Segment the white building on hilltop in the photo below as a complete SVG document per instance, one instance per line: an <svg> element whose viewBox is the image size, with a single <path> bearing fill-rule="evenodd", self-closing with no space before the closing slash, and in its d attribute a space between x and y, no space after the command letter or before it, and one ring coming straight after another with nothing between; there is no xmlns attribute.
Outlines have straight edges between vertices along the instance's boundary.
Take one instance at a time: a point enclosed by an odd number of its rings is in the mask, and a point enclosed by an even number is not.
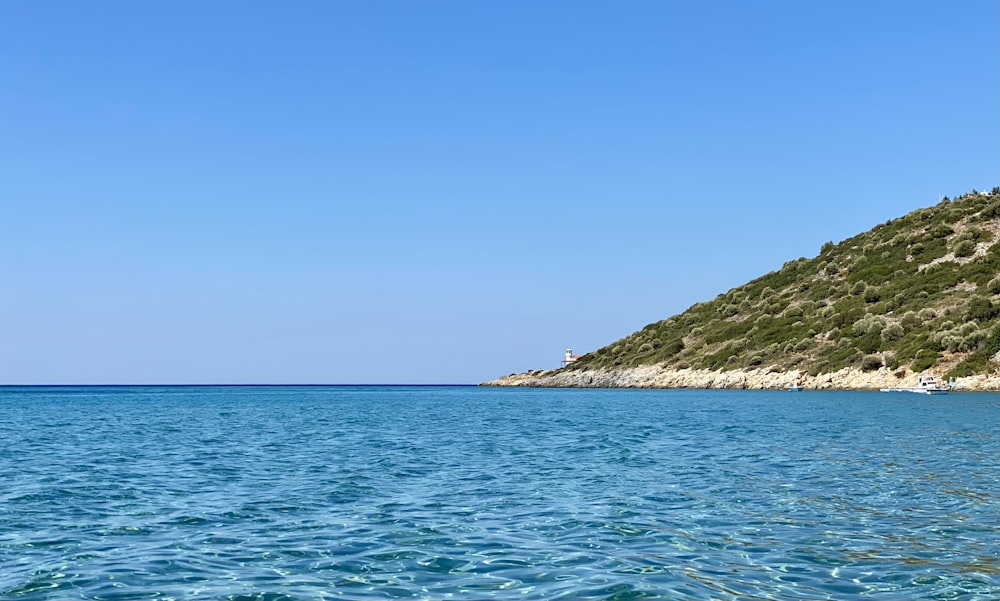
<svg viewBox="0 0 1000 601"><path fill-rule="evenodd" d="M576 362L583 355L574 355L571 349L566 349L565 354L565 358L561 362L561 367L565 367L570 364Z"/></svg>

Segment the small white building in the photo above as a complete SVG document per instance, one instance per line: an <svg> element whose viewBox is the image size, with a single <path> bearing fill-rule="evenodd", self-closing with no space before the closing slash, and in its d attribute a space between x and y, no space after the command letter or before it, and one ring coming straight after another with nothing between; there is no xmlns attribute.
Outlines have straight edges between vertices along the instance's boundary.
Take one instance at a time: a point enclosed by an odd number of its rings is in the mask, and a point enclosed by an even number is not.
<svg viewBox="0 0 1000 601"><path fill-rule="evenodd" d="M566 349L565 354L565 358L561 362L561 367L565 367L570 364L573 363L583 356L581 355L574 355L572 349Z"/></svg>

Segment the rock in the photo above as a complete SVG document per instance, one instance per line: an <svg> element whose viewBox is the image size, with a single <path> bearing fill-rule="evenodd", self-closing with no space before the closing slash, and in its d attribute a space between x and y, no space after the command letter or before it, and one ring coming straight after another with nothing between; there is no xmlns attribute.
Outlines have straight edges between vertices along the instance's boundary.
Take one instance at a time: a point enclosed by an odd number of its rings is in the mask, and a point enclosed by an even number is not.
<svg viewBox="0 0 1000 601"><path fill-rule="evenodd" d="M770 368L740 369L721 372L717 371L692 369L670 369L657 365L618 369L580 370L556 370L515 374L481 384L485 386L504 386L582 388L666 388L783 389L796 383L807 389L873 390L914 385L919 374L884 368L867 372L859 369L847 368L832 373L810 376L797 371L775 372ZM959 377L956 382L956 389L970 391L1000 391L1000 374ZM944 375L927 371L931 374L942 380ZM902 377L897 377L895 373L902 373Z"/></svg>

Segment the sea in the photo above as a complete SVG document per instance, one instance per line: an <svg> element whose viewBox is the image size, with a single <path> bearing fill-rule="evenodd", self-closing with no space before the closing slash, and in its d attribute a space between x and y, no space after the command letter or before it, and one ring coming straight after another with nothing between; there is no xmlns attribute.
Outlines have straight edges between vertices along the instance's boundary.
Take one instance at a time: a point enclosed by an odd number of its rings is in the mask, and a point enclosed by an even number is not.
<svg viewBox="0 0 1000 601"><path fill-rule="evenodd" d="M680 600L1000 600L1000 394L966 393L941 396L873 392L523 389L446 386L162 387L0 387L0 599L148 599L262 601L339 599Z"/></svg>

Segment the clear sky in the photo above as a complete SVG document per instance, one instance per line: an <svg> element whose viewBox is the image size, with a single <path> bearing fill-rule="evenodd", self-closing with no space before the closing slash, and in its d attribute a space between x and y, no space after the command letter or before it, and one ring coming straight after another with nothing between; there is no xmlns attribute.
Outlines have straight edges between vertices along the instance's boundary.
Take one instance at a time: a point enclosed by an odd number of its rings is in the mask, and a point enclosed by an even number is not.
<svg viewBox="0 0 1000 601"><path fill-rule="evenodd" d="M796 259L946 196L997 185L1000 166L1000 17L996 1L684 1L114 2L0 2L0 383L473 383L524 369L556 367L565 347L587 352Z"/></svg>

